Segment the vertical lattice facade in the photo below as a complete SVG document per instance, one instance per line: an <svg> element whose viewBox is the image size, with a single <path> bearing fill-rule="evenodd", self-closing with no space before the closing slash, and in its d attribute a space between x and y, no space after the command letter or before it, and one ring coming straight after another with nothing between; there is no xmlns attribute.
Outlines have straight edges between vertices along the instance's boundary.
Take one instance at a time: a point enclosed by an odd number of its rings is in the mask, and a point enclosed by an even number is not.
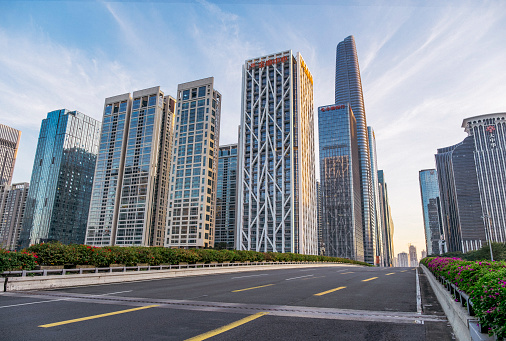
<svg viewBox="0 0 506 341"><path fill-rule="evenodd" d="M19 145L21 133L20 131L5 125L0 124L0 186L7 185L11 184L17 152Z"/></svg>
<svg viewBox="0 0 506 341"><path fill-rule="evenodd" d="M235 245L236 207L237 203L237 174L238 144L233 144L219 147L219 152L217 186L216 205L216 222L215 245L222 248L233 249Z"/></svg>
<svg viewBox="0 0 506 341"><path fill-rule="evenodd" d="M20 240L21 247L27 247L31 244L36 244L49 241L59 241L66 244L77 243L84 243L94 175L100 135L101 124L94 119L79 112L63 109L48 113L47 118L42 121L32 173Z"/></svg>
<svg viewBox="0 0 506 341"><path fill-rule="evenodd" d="M383 253L384 257L381 261L383 266L390 267L394 265L394 252L393 243L394 225L391 213L388 196L388 187L385 178L383 170L379 170L377 174L378 174L378 187L380 199L380 210L382 222L381 221L383 231L382 235L383 239Z"/></svg>
<svg viewBox="0 0 506 341"><path fill-rule="evenodd" d="M385 257L383 246L383 232L381 215L380 208L380 198L379 193L378 172L377 157L376 144L376 140L374 130L371 126L367 126L368 133L369 149L370 153L372 190L372 215L374 223L374 233L376 249L375 258L375 265L381 265L381 259Z"/></svg>
<svg viewBox="0 0 506 341"><path fill-rule="evenodd" d="M497 113L478 116L465 119L462 126L469 135L474 137L474 157L478 183L482 211L476 214L481 216L487 229L486 238L495 242L506 243L506 113Z"/></svg>
<svg viewBox="0 0 506 341"><path fill-rule="evenodd" d="M219 132L221 112L221 94L214 89L214 77L198 80L178 85L178 102L175 122L173 154L170 185L169 213L167 218L165 246L183 248L196 247L201 248L214 246L216 197L219 143Z"/></svg>
<svg viewBox="0 0 506 341"><path fill-rule="evenodd" d="M361 184L362 200L362 214L364 245L364 260L373 265L376 252L376 246L374 213L373 209L374 205L371 170L370 156L366 118L361 81L358 59L355 42L353 36L349 36L337 45L336 54L335 102L336 103L349 103L356 119L357 127L357 136L359 153Z"/></svg>
<svg viewBox="0 0 506 341"><path fill-rule="evenodd" d="M239 150L238 212L236 248L242 250L285 252L316 254L318 250L316 193L316 183L314 167L314 125L313 102L313 82L312 77L300 54L295 57L290 50L262 57L248 60L243 67L242 108Z"/></svg>
<svg viewBox="0 0 506 341"><path fill-rule="evenodd" d="M434 169L427 169L419 172L419 178L424 225L427 253L431 255L441 254L445 252L442 247L443 238L444 238L440 205L440 197L437 176L437 171Z"/></svg>
<svg viewBox="0 0 506 341"><path fill-rule="evenodd" d="M2 189L0 186L0 248L11 250L15 250L17 246L18 241L22 226L29 186L29 183L18 183L11 186L7 185Z"/></svg>
<svg viewBox="0 0 506 341"><path fill-rule="evenodd" d="M167 174L170 166L173 114L175 100L169 96L165 96L158 86L133 92L132 96L127 94L110 97L105 100L102 132L86 238L86 244L99 246L108 245L153 245L162 246L164 239L169 184Z"/></svg>
<svg viewBox="0 0 506 341"><path fill-rule="evenodd" d="M326 256L340 257L363 261L364 257L361 204L360 180L356 126L356 121L348 104L320 107L318 111L319 128L320 174L323 207L322 232Z"/></svg>

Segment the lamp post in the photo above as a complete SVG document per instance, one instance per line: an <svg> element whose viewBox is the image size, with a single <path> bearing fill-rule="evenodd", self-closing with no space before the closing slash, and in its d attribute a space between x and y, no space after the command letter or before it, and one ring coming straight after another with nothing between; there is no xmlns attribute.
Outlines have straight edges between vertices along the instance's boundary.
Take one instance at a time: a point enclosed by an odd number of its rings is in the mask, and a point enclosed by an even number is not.
<svg viewBox="0 0 506 341"><path fill-rule="evenodd" d="M484 220L485 230L488 241L490 250L491 260L492 261L494 261L493 257L492 244L492 230L491 232L492 224L492 217L488 214L482 216L482 217ZM485 218L487 218L489 227L487 230L487 225L485 222ZM490 238L489 235L489 229L490 231Z"/></svg>

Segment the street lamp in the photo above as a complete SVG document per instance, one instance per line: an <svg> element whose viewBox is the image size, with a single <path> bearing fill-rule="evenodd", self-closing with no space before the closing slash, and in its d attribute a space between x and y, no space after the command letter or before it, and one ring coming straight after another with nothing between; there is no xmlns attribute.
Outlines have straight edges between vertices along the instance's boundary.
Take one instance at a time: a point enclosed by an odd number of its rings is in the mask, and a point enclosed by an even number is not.
<svg viewBox="0 0 506 341"><path fill-rule="evenodd" d="M491 259L491 261L494 261L493 257L492 246L492 230L491 232L492 226L492 217L488 214L482 216L482 217L484 220L484 224L485 228L486 236L489 240L489 244ZM488 230L485 222L485 218L488 218L489 226ZM490 231L490 239L489 236L489 229Z"/></svg>

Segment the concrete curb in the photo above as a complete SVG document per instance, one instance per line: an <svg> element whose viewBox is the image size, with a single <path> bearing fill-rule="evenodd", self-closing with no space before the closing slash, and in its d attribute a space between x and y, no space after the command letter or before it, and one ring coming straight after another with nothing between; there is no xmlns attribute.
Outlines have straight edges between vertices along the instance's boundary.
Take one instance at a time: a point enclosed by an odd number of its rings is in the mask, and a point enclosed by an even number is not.
<svg viewBox="0 0 506 341"><path fill-rule="evenodd" d="M100 273L50 276L28 277L10 277L5 279L4 291L40 290L80 286L103 284L127 282L181 277L244 272L253 271L258 271L273 270L295 268L320 267L337 266L356 266L351 264L331 263L326 264L297 264L275 265L257 265L237 267L196 268L190 269L157 270L134 272Z"/></svg>
<svg viewBox="0 0 506 341"><path fill-rule="evenodd" d="M495 340L495 337L490 337L486 334L480 333L477 327L478 319L468 315L467 311L463 308L461 304L455 301L448 291L440 284L432 273L422 264L419 265L423 270L428 280L452 327L457 340L462 341L491 340Z"/></svg>

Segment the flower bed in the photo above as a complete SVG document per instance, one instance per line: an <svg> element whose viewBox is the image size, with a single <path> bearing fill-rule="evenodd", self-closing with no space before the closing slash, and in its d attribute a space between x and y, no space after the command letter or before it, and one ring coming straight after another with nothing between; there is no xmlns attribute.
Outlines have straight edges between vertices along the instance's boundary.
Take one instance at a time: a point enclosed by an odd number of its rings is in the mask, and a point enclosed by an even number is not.
<svg viewBox="0 0 506 341"><path fill-rule="evenodd" d="M120 247L116 246L100 247L95 247L84 245L66 245L59 243L46 243L32 246L20 252L0 251L0 272L11 270L32 270L37 265L92 265L96 267L107 267L111 264L123 264L127 266L133 266L139 263L152 265L190 263L188 264L219 262L245 262L282 261L286 262L297 261L313 261L347 263L370 266L366 263L342 258L284 253L226 250L202 249L172 249L160 247ZM8 254L11 255L6 258L1 255Z"/></svg>
<svg viewBox="0 0 506 341"><path fill-rule="evenodd" d="M476 315L480 320L480 324L488 330L490 335L496 335L498 339L506 338L506 261L500 261L493 262L487 261L464 261L457 258L429 257L419 261L426 266L434 275L443 277L464 292L469 296Z"/></svg>

